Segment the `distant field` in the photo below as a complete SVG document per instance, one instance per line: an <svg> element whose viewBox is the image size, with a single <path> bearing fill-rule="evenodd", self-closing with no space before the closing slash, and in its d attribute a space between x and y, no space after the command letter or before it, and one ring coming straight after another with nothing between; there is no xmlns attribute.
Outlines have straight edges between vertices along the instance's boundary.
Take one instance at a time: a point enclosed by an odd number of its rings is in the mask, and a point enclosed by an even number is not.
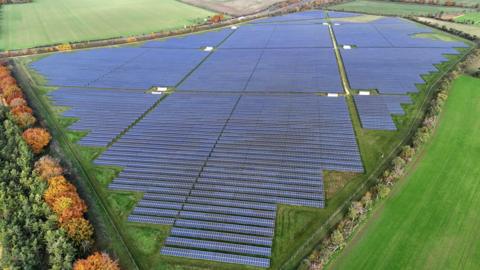
<svg viewBox="0 0 480 270"><path fill-rule="evenodd" d="M480 26L480 12L477 12L473 13L469 13L462 16L458 17L454 20L455 22L471 24L478 25Z"/></svg>
<svg viewBox="0 0 480 270"><path fill-rule="evenodd" d="M467 6L473 6L477 4L479 4L478 0L455 0L455 3L458 4L463 4ZM441 3L445 3L447 1L445 0L440 0L439 2Z"/></svg>
<svg viewBox="0 0 480 270"><path fill-rule="evenodd" d="M196 6L203 7L210 10L215 10L215 11L237 16L254 13L263 10L276 3L281 2L286 0L182 0L182 2L188 3Z"/></svg>
<svg viewBox="0 0 480 270"><path fill-rule="evenodd" d="M374 215L330 267L330 269L477 269L480 264L480 235L477 228L480 223L480 195L480 166L480 120L478 116L480 112L480 80L464 76L455 81L437 132L409 177L399 184L392 195L381 208L376 210Z"/></svg>
<svg viewBox="0 0 480 270"><path fill-rule="evenodd" d="M64 0L60 1L54 0L38 0L28 4L5 5L0 10L0 50L8 50L25 48L56 43L108 38L136 34L149 33L156 31L182 27L186 24L192 24L197 20L201 20L212 14L211 12L173 0Z"/></svg>
<svg viewBox="0 0 480 270"><path fill-rule="evenodd" d="M363 0L355 1L333 6L329 9L337 10L353 12L360 12L373 14L390 15L398 15L402 16L413 15L424 15L433 14L441 12L448 13L462 13L465 11L472 11L472 9L436 6L401 3L383 2L375 1Z"/></svg>
<svg viewBox="0 0 480 270"><path fill-rule="evenodd" d="M419 18L420 20L425 22L437 24L441 26L445 26L445 27L454 29L473 35L477 35L475 36L480 37L480 25L469 25L457 23L449 22L442 21L430 18Z"/></svg>

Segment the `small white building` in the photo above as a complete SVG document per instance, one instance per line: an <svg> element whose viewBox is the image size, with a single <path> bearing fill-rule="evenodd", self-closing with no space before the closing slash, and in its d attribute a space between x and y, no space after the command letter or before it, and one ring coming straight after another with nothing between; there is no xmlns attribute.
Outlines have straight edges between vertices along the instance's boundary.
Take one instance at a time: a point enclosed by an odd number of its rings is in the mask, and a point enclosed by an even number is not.
<svg viewBox="0 0 480 270"><path fill-rule="evenodd" d="M209 52L213 51L214 47L210 46L208 46L204 48L204 51Z"/></svg>
<svg viewBox="0 0 480 270"><path fill-rule="evenodd" d="M234 30L238 29L238 26L234 26L236 25L230 27L232 28L230 29Z"/></svg>
<svg viewBox="0 0 480 270"><path fill-rule="evenodd" d="M337 93L328 93L327 96L330 97L339 97L339 94Z"/></svg>
<svg viewBox="0 0 480 270"><path fill-rule="evenodd" d="M352 48L352 46L350 45L343 45L343 49L347 50L351 50Z"/></svg>

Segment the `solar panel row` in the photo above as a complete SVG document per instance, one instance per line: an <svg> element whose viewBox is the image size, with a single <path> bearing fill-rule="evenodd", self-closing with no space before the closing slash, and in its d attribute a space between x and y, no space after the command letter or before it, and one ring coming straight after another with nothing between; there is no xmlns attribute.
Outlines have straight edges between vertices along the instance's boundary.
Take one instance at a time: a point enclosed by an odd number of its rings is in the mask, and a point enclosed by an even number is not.
<svg viewBox="0 0 480 270"><path fill-rule="evenodd" d="M392 114L403 114L403 110L400 104L407 104L412 102L408 96L381 96L356 96L354 98L363 128L369 129L386 130L395 130L397 129L391 117Z"/></svg>
<svg viewBox="0 0 480 270"><path fill-rule="evenodd" d="M151 95L127 92L123 91L99 90L80 89L70 88L61 88L49 95L56 105L71 108L62 115L69 117L79 118L80 119L69 127L74 130L86 130L90 131L88 135L79 141L80 145L93 146L105 146L109 143L122 132L152 106L161 97Z"/></svg>
<svg viewBox="0 0 480 270"><path fill-rule="evenodd" d="M230 29L221 29L223 30L206 32L171 38L160 40L146 42L142 47L145 48L159 48L194 49L198 49L203 48L209 46L216 47L230 35L234 31Z"/></svg>

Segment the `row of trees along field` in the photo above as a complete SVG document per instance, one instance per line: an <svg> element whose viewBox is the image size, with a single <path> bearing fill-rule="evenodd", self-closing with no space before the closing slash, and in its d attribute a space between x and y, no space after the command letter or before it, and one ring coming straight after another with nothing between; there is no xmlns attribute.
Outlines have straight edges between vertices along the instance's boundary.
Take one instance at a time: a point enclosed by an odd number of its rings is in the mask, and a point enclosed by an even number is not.
<svg viewBox="0 0 480 270"><path fill-rule="evenodd" d="M423 4L436 5L440 5L450 7L476 7L476 8L480 7L480 4L470 4L472 5L461 3L462 2L457 3L456 1L452 0L447 0L443 1L437 0L388 0L391 2L397 2L410 3Z"/></svg>
<svg viewBox="0 0 480 270"><path fill-rule="evenodd" d="M14 77L10 73L9 69L4 66L0 66L0 208L0 246L2 251L0 262L0 269L67 269L84 270L105 269L114 270L119 269L118 264L105 253L95 253L85 259L81 259L90 253L94 243L93 236L94 232L91 224L84 216L87 210L86 204L80 197L75 187L63 175L64 171L58 160L46 155L42 156L51 139L50 133L46 129L39 127L35 127L37 121Z"/></svg>

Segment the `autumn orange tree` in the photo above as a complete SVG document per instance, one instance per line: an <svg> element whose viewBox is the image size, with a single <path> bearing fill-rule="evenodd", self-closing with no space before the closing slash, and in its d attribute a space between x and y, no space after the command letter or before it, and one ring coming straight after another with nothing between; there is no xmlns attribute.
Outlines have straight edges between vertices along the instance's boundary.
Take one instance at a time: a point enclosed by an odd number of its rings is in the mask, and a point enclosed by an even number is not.
<svg viewBox="0 0 480 270"><path fill-rule="evenodd" d="M90 256L85 259L78 260L74 265L73 270L120 270L120 268L117 262L112 260L108 255L109 254L97 252Z"/></svg>
<svg viewBox="0 0 480 270"><path fill-rule="evenodd" d="M41 152L44 148L44 147L48 145L51 139L51 135L50 134L46 129L42 128L29 128L23 132L22 136L26 142L30 147L35 154L37 154Z"/></svg>
<svg viewBox="0 0 480 270"><path fill-rule="evenodd" d="M13 115L13 118L18 126L23 129L28 128L32 126L36 123L36 119L32 114L26 113L19 113L21 114L17 114Z"/></svg>
<svg viewBox="0 0 480 270"><path fill-rule="evenodd" d="M89 221L82 217L77 218L73 218L61 224L61 228L65 230L71 239L79 246L85 247L87 250L93 243L93 235L94 231L92 226Z"/></svg>
<svg viewBox="0 0 480 270"><path fill-rule="evenodd" d="M47 189L45 190L44 194L44 198L48 205L52 207L57 199L64 196L69 196L69 194L74 194L78 191L76 191L76 187L70 183L64 178L66 177L59 175L61 176L56 176L49 179L48 181L49 185Z"/></svg>
<svg viewBox="0 0 480 270"><path fill-rule="evenodd" d="M83 217L83 216L87 211L87 207L84 201L79 197L78 193L68 193L54 200L52 207L53 211L57 214L59 222L62 223L66 222L71 219Z"/></svg>
<svg viewBox="0 0 480 270"><path fill-rule="evenodd" d="M46 181L56 176L61 176L63 173L63 169L60 165L60 164L59 160L52 157L48 155L45 155L35 162L34 168L34 172L43 180Z"/></svg>

